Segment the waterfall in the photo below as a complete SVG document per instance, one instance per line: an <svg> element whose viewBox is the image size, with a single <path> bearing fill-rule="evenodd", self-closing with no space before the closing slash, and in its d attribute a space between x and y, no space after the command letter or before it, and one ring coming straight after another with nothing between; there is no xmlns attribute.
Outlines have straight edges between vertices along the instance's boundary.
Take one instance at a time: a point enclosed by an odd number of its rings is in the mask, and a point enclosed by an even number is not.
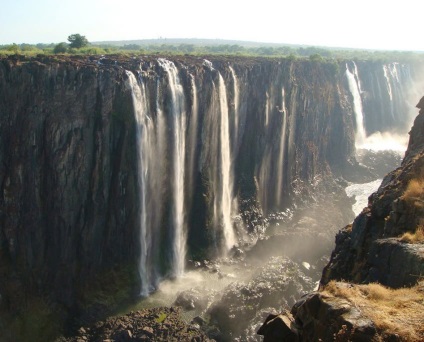
<svg viewBox="0 0 424 342"><path fill-rule="evenodd" d="M390 81L388 73L388 69L387 65L383 65L383 72L386 80L386 84L390 100L391 101L393 101L393 97L392 92Z"/></svg>
<svg viewBox="0 0 424 342"><path fill-rule="evenodd" d="M366 132L364 127L363 116L363 110L362 105L360 84L356 64L352 62L354 66L353 73L350 71L348 66L346 63L346 76L348 81L349 89L353 97L354 112L355 114L356 126L355 145L358 147L365 143L366 136Z"/></svg>
<svg viewBox="0 0 424 342"><path fill-rule="evenodd" d="M149 289L150 281L148 271L148 250L150 246L147 225L147 212L148 214L146 198L147 186L148 158L145 153L147 150L149 137L148 136L150 120L147 115L145 87L144 86L140 87L133 73L127 70L127 75L129 79L129 83L132 93L132 97L136 123L137 155L138 174L139 176L138 182L140 190L141 199L140 200L140 247L139 272L141 283L140 295L145 296L149 295Z"/></svg>
<svg viewBox="0 0 424 342"><path fill-rule="evenodd" d="M190 75L191 82L192 102L191 114L190 118L189 129L189 138L188 147L189 151L188 155L187 168L188 172L186 177L187 181L187 186L189 199L191 204L193 192L194 194L194 182L196 170L195 164L196 152L197 141L198 135L197 131L198 129L198 101L196 84L194 76Z"/></svg>
<svg viewBox="0 0 424 342"><path fill-rule="evenodd" d="M173 136L173 161L172 170L173 174L172 179L173 194L172 207L173 224L172 265L172 272L174 276L178 277L183 274L185 265L186 245L186 233L184 203L184 184L185 162L185 142L186 120L184 91L178 77L178 71L174 63L165 59L158 59L159 64L164 70L168 76L172 102Z"/></svg>
<svg viewBox="0 0 424 342"><path fill-rule="evenodd" d="M270 97L267 91L266 93L266 97L265 114L265 127L267 128L269 123L269 119L270 105Z"/></svg>
<svg viewBox="0 0 424 342"><path fill-rule="evenodd" d="M220 152L221 164L221 187L220 192L221 196L219 205L222 218L222 226L226 251L230 250L234 246L236 241L231 217L232 211L233 193L233 186L230 145L229 123L227 96L226 87L222 76L219 72L219 94L220 122L220 144L221 148Z"/></svg>
<svg viewBox="0 0 424 342"><path fill-rule="evenodd" d="M282 88L282 100L281 109L278 110L282 115L282 123L280 135L280 140L278 160L277 169L277 182L275 195L275 199L277 207L280 207L283 191L284 169L285 146L286 136L287 112L285 100L285 90L286 89Z"/></svg>
<svg viewBox="0 0 424 342"><path fill-rule="evenodd" d="M234 97L233 101L234 105L233 125L234 139L234 146L237 146L238 139L239 119L239 100L240 102L239 88L237 76L233 68L230 65L229 69L231 73L233 80L233 91ZM235 147L234 149L233 147L232 151L236 151Z"/></svg>

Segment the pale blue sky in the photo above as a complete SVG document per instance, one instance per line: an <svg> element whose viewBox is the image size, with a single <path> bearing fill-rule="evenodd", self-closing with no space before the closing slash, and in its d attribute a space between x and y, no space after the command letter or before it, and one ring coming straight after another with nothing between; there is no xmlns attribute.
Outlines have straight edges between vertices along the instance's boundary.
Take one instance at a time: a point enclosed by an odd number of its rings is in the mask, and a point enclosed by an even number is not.
<svg viewBox="0 0 424 342"><path fill-rule="evenodd" d="M64 0L60 1L46 0L0 0L0 44L21 43L56 43L67 40L69 34L78 33L86 36L89 41L144 39L155 38L213 38L314 45L399 50L424 50L419 0L394 1L390 0L354 0L350 1L338 0L279 0L246 1L217 0L205 1L185 0L179 1L161 0Z"/></svg>

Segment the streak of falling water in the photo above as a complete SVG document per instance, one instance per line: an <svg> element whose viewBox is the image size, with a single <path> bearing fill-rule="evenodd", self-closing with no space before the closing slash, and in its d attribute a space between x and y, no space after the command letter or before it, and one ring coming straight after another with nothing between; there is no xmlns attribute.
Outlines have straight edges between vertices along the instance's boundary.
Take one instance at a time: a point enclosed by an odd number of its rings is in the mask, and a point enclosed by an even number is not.
<svg viewBox="0 0 424 342"><path fill-rule="evenodd" d="M174 129L173 144L174 142L173 157L173 179L172 183L173 189L173 202L172 207L173 213L173 240L172 249L173 247L172 270L173 276L180 277L184 272L185 267L186 245L186 230L184 204L184 188L185 158L185 143L186 119L184 91L178 76L178 71L174 63L165 59L158 59L160 66L167 72L172 101L172 113Z"/></svg>
<svg viewBox="0 0 424 342"><path fill-rule="evenodd" d="M234 140L235 144L234 144L236 147L238 140L239 118L239 100L240 102L239 86L237 76L233 68L230 66L229 68L232 75L233 80L234 106L233 126L234 128ZM235 147L231 150L235 151Z"/></svg>
<svg viewBox="0 0 424 342"><path fill-rule="evenodd" d="M277 206L280 207L283 191L284 169L285 146L286 138L287 114L285 99L285 90L286 89L282 88L282 102L281 109L278 110L283 116L282 120L282 124L280 138L280 142L278 159L277 170L277 183L275 195L275 201Z"/></svg>
<svg viewBox="0 0 424 342"><path fill-rule="evenodd" d="M269 123L269 119L270 103L270 97L267 91L266 94L266 98L265 115L265 127L267 128Z"/></svg>
<svg viewBox="0 0 424 342"><path fill-rule="evenodd" d="M232 213L233 191L233 183L230 148L229 124L227 95L226 88L222 75L219 72L219 99L221 116L220 117L220 143L221 149L220 153L221 159L221 190L220 192L221 196L219 205L221 210L224 240L226 251L230 250L234 246L236 241L231 217Z"/></svg>
<svg viewBox="0 0 424 342"><path fill-rule="evenodd" d="M147 225L147 211L146 198L147 186L148 158L145 153L148 142L149 125L151 124L149 117L147 115L145 87L140 87L133 73L127 70L127 75L129 79L129 83L132 93L132 97L136 122L137 155L139 183L141 197L140 220L140 246L139 273L141 281L141 285L140 296L147 296L149 293L149 289L150 281L148 271L147 259L149 246L149 241Z"/></svg>
<svg viewBox="0 0 424 342"><path fill-rule="evenodd" d="M188 149L189 147L188 164L188 173L187 182L188 194L190 197L190 201L192 200L192 196L194 192L194 182L196 170L195 167L195 157L196 151L197 141L198 111L198 105L197 90L194 76L190 75L191 79L192 97L192 103L190 125L189 138Z"/></svg>
<svg viewBox="0 0 424 342"><path fill-rule="evenodd" d="M366 139L366 134L363 121L363 112L360 87L357 69L356 65L353 61L354 68L353 74L349 69L346 63L346 76L348 81L349 89L353 97L353 101L356 125L355 143L356 147L358 147L364 144Z"/></svg>

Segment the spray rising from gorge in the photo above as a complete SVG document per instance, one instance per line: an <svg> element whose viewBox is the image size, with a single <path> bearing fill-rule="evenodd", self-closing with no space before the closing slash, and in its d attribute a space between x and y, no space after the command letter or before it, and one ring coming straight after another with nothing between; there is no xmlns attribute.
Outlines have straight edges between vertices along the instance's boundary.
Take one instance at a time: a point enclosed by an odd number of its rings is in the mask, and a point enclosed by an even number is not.
<svg viewBox="0 0 424 342"><path fill-rule="evenodd" d="M200 79L196 73L165 59L158 59L156 68L163 73L164 77L152 79L144 69L138 70L138 80L132 73L128 73L137 125L137 139L140 197L140 263L141 294L145 296L158 286L158 282L166 275L179 278L184 274L190 240L189 235L192 230L193 210L196 206L195 199L199 184L199 172L205 174L210 181L202 184L206 192L206 217L210 222L209 238L214 246L211 252L217 256L226 256L233 246L241 245L246 227L234 224L239 211L240 198L236 195L234 182L240 141L246 125L245 116L240 116L240 101L246 88L240 84L234 66L218 67L205 60L203 64L208 76ZM255 169L258 199L265 213L284 210L284 203L290 195L290 189L287 185L293 180L293 170L288 163L295 152L293 143L297 138L295 132L296 124L294 111L299 110L296 97L297 89L285 80L284 74L277 74L271 85L262 95L260 110L263 114L262 127L256 128L272 137L263 147L263 152ZM367 136L363 99L366 93L362 90L358 66L352 61L346 64L347 94L352 95L352 110L354 119L356 148L366 148L377 149L375 142L369 147L376 135L392 134L390 132L376 133L371 137ZM208 102L198 105L198 82L209 84ZM386 72L390 67L382 65L384 78L398 83L397 90L406 86L400 84L395 72ZM390 108L394 108L392 88L387 87ZM158 245L168 244L170 252L158 252ZM163 273L163 265L169 265L167 273ZM169 235L169 242L160 240ZM202 144L197 144L200 137Z"/></svg>

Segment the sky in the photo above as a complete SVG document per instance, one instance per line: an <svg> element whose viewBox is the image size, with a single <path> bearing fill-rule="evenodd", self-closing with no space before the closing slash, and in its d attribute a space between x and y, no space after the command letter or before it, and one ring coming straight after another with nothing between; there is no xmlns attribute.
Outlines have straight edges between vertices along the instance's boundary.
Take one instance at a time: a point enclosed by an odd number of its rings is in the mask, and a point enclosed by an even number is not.
<svg viewBox="0 0 424 342"><path fill-rule="evenodd" d="M424 51L424 44L420 6L418 0L354 0L350 1L340 0L269 0L251 1L215 0L211 1L195 0L55 0L0 0L0 45L16 43L54 43L65 42L70 34L78 33L85 36L90 42L101 41L169 38L208 38L321 46L344 47L382 50L409 50Z"/></svg>

